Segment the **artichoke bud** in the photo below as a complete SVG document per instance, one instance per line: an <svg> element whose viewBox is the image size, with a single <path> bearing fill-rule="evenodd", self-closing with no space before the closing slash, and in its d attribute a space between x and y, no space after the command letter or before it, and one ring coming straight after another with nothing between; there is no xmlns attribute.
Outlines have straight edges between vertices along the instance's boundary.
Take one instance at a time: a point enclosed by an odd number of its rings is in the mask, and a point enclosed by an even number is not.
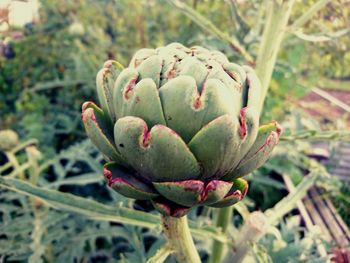
<svg viewBox="0 0 350 263"><path fill-rule="evenodd" d="M260 150L261 150L261 147L265 147L269 140L271 136L276 137L278 140L282 131L282 130L278 123L274 121L268 124L260 126L258 130L257 138L255 139L254 144L250 147L249 152L245 155L244 159L249 159Z"/></svg>
<svg viewBox="0 0 350 263"><path fill-rule="evenodd" d="M110 131L110 124L106 121L105 114L101 109L92 102L85 102L82 107L82 120L86 131L88 136L95 145L102 153L108 160L114 160L117 162L122 162L120 155L117 151L114 143L113 138L109 131Z"/></svg>
<svg viewBox="0 0 350 263"><path fill-rule="evenodd" d="M162 68L162 60L159 55L154 55L144 60L137 68L138 71L141 79L147 78L151 78L155 83L158 89L159 86L160 80L160 75Z"/></svg>
<svg viewBox="0 0 350 263"><path fill-rule="evenodd" d="M186 215L189 211L190 209L189 207L181 206L177 204L169 202L159 198L160 199L153 199L152 202L153 205L156 210L160 213L167 216L177 217L181 217Z"/></svg>
<svg viewBox="0 0 350 263"><path fill-rule="evenodd" d="M149 200L158 196L159 194L155 191L153 187L143 182L141 178L137 178L137 175L132 173L131 171L121 166L114 162L109 162L104 167L104 176L109 186L121 194L127 197L142 200Z"/></svg>
<svg viewBox="0 0 350 263"><path fill-rule="evenodd" d="M105 62L103 67L98 73L96 79L97 92L98 98L102 108L106 115L106 117L110 117L111 123L115 123L116 117L114 112L113 99L113 94L114 84L119 74L123 70L123 66L119 63L115 61L110 60Z"/></svg>
<svg viewBox="0 0 350 263"><path fill-rule="evenodd" d="M178 75L182 75L189 76L193 77L196 82L196 86L198 87L198 91L201 92L202 90L203 85L208 75L206 66L197 59L193 57L188 57L184 59L179 63L179 67L177 69L179 73ZM170 73L168 73L168 79L173 77L174 76L169 76Z"/></svg>
<svg viewBox="0 0 350 263"><path fill-rule="evenodd" d="M215 203L210 205L210 206L219 208L233 205L238 202L242 200L246 195L248 191L248 185L247 181L241 178L239 178L232 181L232 186L228 193L224 196L224 198L219 201Z"/></svg>
<svg viewBox="0 0 350 263"><path fill-rule="evenodd" d="M235 172L235 177L241 177L248 174L252 172L266 162L266 161L270 155L273 149L277 144L279 140L279 136L277 132L271 132L269 136L267 138L264 144L260 146L259 150L253 154L252 152L252 158L242 161L236 169Z"/></svg>
<svg viewBox="0 0 350 263"><path fill-rule="evenodd" d="M164 48L168 48L170 50L180 50L187 53L191 51L191 49L187 47L186 47L180 43L176 42L174 42L169 44L165 47L161 47Z"/></svg>
<svg viewBox="0 0 350 263"><path fill-rule="evenodd" d="M259 126L259 115L256 109L257 108L251 108L245 107L240 110L239 118L240 124L239 134L242 141L242 143L239 149L239 154L240 158L245 155L255 140L258 132Z"/></svg>
<svg viewBox="0 0 350 263"><path fill-rule="evenodd" d="M227 63L223 65L223 67L224 71L236 82L239 87L239 91L242 92L243 86L247 85L246 84L246 73L242 66L237 65L239 64L231 63Z"/></svg>
<svg viewBox="0 0 350 263"><path fill-rule="evenodd" d="M136 68L138 66L145 60L150 57L157 54L155 50L153 49L149 49L143 48L145 49L141 49L135 53L135 54L131 60L130 65L128 66Z"/></svg>
<svg viewBox="0 0 350 263"><path fill-rule="evenodd" d="M257 109L259 109L260 102L261 98L261 85L259 80L254 71L251 67L247 66L243 66L243 68L246 72L246 83L245 88L243 92L244 93L243 97L244 97L243 103L244 107L249 107ZM258 112L259 114L260 116L260 112Z"/></svg>
<svg viewBox="0 0 350 263"><path fill-rule="evenodd" d="M16 147L19 143L19 138L16 132L8 129L9 130L1 130L0 133L0 150L3 151L9 151Z"/></svg>
<svg viewBox="0 0 350 263"><path fill-rule="evenodd" d="M124 103L130 96L130 93L133 89L136 84L139 74L136 69L130 68L125 68L127 69L123 70L117 78L114 87L113 91L114 111L115 114L117 119L124 117L125 112Z"/></svg>
<svg viewBox="0 0 350 263"><path fill-rule="evenodd" d="M84 125L88 135L96 146L104 155L108 162L104 168L104 175L109 186L126 197L143 200L150 200L156 209L166 215L177 217L183 216L192 208L199 205L218 207L230 206L243 199L248 189L247 182L240 178L261 166L267 159L273 148L278 142L280 130L276 122L259 127L261 85L253 69L230 62L223 53L198 46L188 48L178 43L172 43L167 46L154 49L142 49L136 52L127 68L123 69L117 62L107 62L97 76L97 88L101 109L91 102L84 104L82 114Z"/></svg>
<svg viewBox="0 0 350 263"><path fill-rule="evenodd" d="M84 35L85 31L84 25L78 21L73 22L69 27L68 30L71 35L75 36L80 37Z"/></svg>
<svg viewBox="0 0 350 263"><path fill-rule="evenodd" d="M232 173L229 174L224 178L229 180L232 178L236 178L241 177L250 173L264 164L269 157L274 147L278 144L280 135L282 130L281 129L277 122L272 122L272 123L265 125L260 126L258 132L257 137L247 153Z"/></svg>

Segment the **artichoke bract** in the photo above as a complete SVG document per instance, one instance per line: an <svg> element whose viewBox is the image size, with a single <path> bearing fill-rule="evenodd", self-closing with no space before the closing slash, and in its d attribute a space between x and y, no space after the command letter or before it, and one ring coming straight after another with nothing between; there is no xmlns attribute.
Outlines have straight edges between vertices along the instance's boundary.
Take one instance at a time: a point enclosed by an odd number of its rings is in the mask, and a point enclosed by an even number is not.
<svg viewBox="0 0 350 263"><path fill-rule="evenodd" d="M0 130L0 151L9 151L16 147L19 143L19 139L18 135L15 131L11 130L7 129L9 130Z"/></svg>
<svg viewBox="0 0 350 263"><path fill-rule="evenodd" d="M82 108L82 118L88 135L92 141L103 154L108 162L104 167L104 174L109 186L126 197L143 200L151 200L156 209L165 215L177 217L185 215L190 208L199 205L222 207L233 205L244 197L249 185L241 177L250 173L264 163L279 140L280 129L276 121L259 127L261 88L260 83L252 68L229 62L225 55L217 51L211 51L199 46L188 48L178 43L172 43L167 46L154 49L142 49L136 52L128 68L123 68L117 61L107 61L97 75L97 93L101 108L92 102L85 102Z"/></svg>

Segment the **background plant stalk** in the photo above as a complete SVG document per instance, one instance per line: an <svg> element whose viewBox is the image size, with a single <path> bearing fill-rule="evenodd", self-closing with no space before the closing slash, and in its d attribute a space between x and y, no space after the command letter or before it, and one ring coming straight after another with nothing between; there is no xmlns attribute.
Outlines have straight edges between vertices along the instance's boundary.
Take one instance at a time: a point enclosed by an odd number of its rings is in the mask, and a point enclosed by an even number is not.
<svg viewBox="0 0 350 263"><path fill-rule="evenodd" d="M293 4L294 4L294 0L289 0L282 3L280 3L277 1L268 1L266 9L267 11L267 20L264 27L264 30L256 62L256 72L261 82L263 92L261 100L261 110L266 97L268 91L269 85L276 62L278 53L284 36L285 35Z"/></svg>
<svg viewBox="0 0 350 263"><path fill-rule="evenodd" d="M229 206L231 207L227 207L219 209L216 224L216 226L220 227L222 232L225 233L228 227L231 222L232 214L233 210L233 206ZM225 246L222 242L214 241L212 250L212 254L210 258L210 263L216 263L221 262L221 261L223 257Z"/></svg>
<svg viewBox="0 0 350 263"><path fill-rule="evenodd" d="M198 253L195 246L189 229L187 220L187 216L185 216L178 218L167 216L162 216L162 225L163 231L167 239L169 244L173 249L178 262L185 263L200 263L201 261Z"/></svg>

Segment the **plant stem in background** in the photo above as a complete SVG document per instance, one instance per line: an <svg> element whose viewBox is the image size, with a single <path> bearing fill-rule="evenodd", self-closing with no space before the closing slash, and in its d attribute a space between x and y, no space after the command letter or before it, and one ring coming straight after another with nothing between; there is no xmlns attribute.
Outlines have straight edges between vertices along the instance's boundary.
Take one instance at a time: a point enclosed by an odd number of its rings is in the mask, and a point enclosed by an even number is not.
<svg viewBox="0 0 350 263"><path fill-rule="evenodd" d="M234 254L233 258L230 254L227 254L231 256L225 258L224 263L234 262L237 263L241 262L246 257L247 253L251 248L251 244L257 242L267 231L268 226L268 222L266 217L263 213L259 211L254 211L256 212L251 213L248 219L243 226L237 239L235 242L238 245L234 249Z"/></svg>
<svg viewBox="0 0 350 263"><path fill-rule="evenodd" d="M300 17L296 20L294 22L291 26L290 28L293 30L296 30L302 26L308 21L319 11L323 8L329 3L332 1L330 0L319 0L306 12Z"/></svg>
<svg viewBox="0 0 350 263"><path fill-rule="evenodd" d="M286 31L288 22L294 2L294 0L290 0L286 1L267 1L267 16L263 34L261 42L259 48L258 54L256 62L256 72L261 82L262 87L261 108L263 107L264 101L267 94L268 89L271 78L283 37Z"/></svg>
<svg viewBox="0 0 350 263"><path fill-rule="evenodd" d="M321 169L316 168L305 177L301 183L283 199L277 203L274 207L269 209L263 213L258 211L251 213L249 217L241 229L235 242L236 245L227 254L225 258L224 263L234 262L237 263L242 261L250 250L252 243L258 242L260 238L264 236L267 232L268 227L278 224L279 220L293 209L296 205L306 194L308 190L325 171Z"/></svg>
<svg viewBox="0 0 350 263"><path fill-rule="evenodd" d="M167 216L162 216L162 227L169 244L173 249L178 262L185 263L200 263L201 261L198 253L196 249L188 226L187 217L185 216L178 218Z"/></svg>
<svg viewBox="0 0 350 263"><path fill-rule="evenodd" d="M292 134L285 134L279 138L282 141L293 141L300 140L319 141L332 141L330 140L339 141L350 141L350 132L348 131L336 130L323 131L311 130L305 130L307 131L302 131Z"/></svg>
<svg viewBox="0 0 350 263"><path fill-rule="evenodd" d="M161 248L157 251L155 255L148 259L146 263L163 263L169 255L173 253L174 252L170 245L168 244L167 244Z"/></svg>
<svg viewBox="0 0 350 263"><path fill-rule="evenodd" d="M11 152L5 152L6 158L7 156L8 161L12 166L17 173L18 171L18 176L21 180L25 180L24 170L21 169L21 166L18 161L15 155Z"/></svg>
<svg viewBox="0 0 350 263"><path fill-rule="evenodd" d="M296 205L298 201L302 199L306 194L309 189L314 185L319 176L324 175L325 173L324 169L319 169L317 168L313 171L302 180L294 190L290 192L287 196L280 200L274 207L269 209L264 212L267 217L269 223L273 225L277 224L280 219L286 214L290 212Z"/></svg>
<svg viewBox="0 0 350 263"><path fill-rule="evenodd" d="M231 207L227 207L219 209L218 215L216 223L216 226L221 228L222 232L225 233L228 227L231 222L233 207L234 206L229 206ZM210 263L217 263L221 262L222 259L225 246L222 242L214 241L212 249L212 254L210 258Z"/></svg>

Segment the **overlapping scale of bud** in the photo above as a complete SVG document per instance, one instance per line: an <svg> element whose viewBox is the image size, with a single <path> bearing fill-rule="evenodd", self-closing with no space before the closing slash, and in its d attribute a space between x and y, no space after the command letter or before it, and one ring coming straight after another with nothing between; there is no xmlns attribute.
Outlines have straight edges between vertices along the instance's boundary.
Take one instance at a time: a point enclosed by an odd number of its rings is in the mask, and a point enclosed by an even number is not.
<svg viewBox="0 0 350 263"><path fill-rule="evenodd" d="M88 135L92 141L103 154L108 162L104 168L104 174L109 186L126 197L144 200L151 200L157 210L166 215L177 217L185 215L190 208L199 205L222 207L229 206L243 199L248 189L248 184L242 177L250 173L264 163L278 142L281 129L276 122L259 126L261 90L260 82L252 68L229 62L225 55L218 51L211 51L199 46L188 48L178 43L172 43L167 46L154 49L140 49L133 57L129 66L124 69L117 61L107 61L97 75L97 92L101 108L92 102L85 102L82 108L82 118Z"/></svg>

